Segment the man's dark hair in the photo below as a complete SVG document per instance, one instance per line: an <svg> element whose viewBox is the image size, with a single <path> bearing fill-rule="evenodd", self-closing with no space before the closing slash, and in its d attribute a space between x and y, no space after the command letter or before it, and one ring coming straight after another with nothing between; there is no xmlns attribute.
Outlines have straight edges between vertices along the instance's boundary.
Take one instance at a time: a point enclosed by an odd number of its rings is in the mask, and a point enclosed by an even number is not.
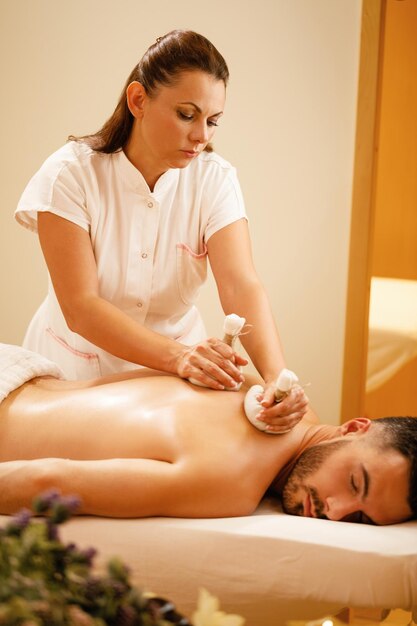
<svg viewBox="0 0 417 626"><path fill-rule="evenodd" d="M381 436L382 434L382 443L383 447L389 447L396 450L409 460L410 464L410 477L408 501L413 514L413 518L417 518L417 418L413 417L385 417L374 420L373 424L382 427Z"/></svg>

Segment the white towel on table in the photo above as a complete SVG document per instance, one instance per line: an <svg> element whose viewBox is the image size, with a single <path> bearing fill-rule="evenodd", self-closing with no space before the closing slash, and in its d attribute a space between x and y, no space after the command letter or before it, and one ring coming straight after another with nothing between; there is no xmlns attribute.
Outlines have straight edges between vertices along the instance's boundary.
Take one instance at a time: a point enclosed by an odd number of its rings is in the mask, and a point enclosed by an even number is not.
<svg viewBox="0 0 417 626"><path fill-rule="evenodd" d="M43 376L52 376L61 379L65 378L61 369L54 363L41 355L27 350L19 346L0 343L0 402L4 400L10 393L26 382L36 377Z"/></svg>

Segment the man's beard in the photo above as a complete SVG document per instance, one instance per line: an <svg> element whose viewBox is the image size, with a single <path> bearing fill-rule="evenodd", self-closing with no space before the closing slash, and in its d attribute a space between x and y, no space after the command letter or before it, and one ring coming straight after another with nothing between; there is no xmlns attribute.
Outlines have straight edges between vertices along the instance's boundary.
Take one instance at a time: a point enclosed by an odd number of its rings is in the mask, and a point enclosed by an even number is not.
<svg viewBox="0 0 417 626"><path fill-rule="evenodd" d="M314 516L327 519L324 513L324 504L320 499L317 491L313 486L308 484L309 478L321 467L324 462L335 450L348 443L348 441L340 440L317 445L306 449L302 454L295 465L284 486L282 496L282 503L284 511L288 514L302 516L304 513L304 502L307 492L310 496L314 510Z"/></svg>

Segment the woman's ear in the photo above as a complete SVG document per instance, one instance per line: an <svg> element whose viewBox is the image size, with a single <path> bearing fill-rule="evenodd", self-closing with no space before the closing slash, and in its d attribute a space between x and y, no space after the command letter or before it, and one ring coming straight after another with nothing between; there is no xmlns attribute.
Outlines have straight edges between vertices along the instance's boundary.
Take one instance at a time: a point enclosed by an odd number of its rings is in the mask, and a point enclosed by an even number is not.
<svg viewBox="0 0 417 626"><path fill-rule="evenodd" d="M343 424L339 427L339 432L341 436L352 434L362 434L368 431L369 428L372 423L370 419L362 417L358 417L348 421Z"/></svg>
<svg viewBox="0 0 417 626"><path fill-rule="evenodd" d="M145 89L142 84L137 81L134 81L127 86L126 93L127 103L129 110L133 116L137 119L141 119L143 115L144 107L146 101L148 96L147 95Z"/></svg>

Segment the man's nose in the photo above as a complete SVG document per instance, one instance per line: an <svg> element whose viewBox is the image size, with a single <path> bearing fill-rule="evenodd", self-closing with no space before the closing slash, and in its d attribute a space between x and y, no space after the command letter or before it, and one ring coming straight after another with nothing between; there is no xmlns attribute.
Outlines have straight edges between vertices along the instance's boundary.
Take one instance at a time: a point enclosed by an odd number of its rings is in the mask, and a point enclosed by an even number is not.
<svg viewBox="0 0 417 626"><path fill-rule="evenodd" d="M324 512L328 519L336 521L340 521L358 512L360 508L358 499L353 497L330 497L326 499L326 504Z"/></svg>

